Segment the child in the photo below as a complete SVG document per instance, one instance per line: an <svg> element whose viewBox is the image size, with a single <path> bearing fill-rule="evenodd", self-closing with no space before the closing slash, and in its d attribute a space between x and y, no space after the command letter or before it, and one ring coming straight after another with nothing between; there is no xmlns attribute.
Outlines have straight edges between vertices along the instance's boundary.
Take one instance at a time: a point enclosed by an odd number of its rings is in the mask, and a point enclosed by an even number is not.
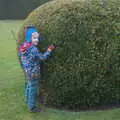
<svg viewBox="0 0 120 120"><path fill-rule="evenodd" d="M28 80L28 82L26 88L25 97L26 95L26 101L28 105L30 113L31 112L40 112L41 110L40 108L36 107L37 90L39 86L40 76L40 62L41 60L45 60L48 59L51 54L51 53L55 48L55 46L54 45L50 45L45 53L43 54L39 52L37 46L39 43L39 39L40 35L37 30L34 26L28 26L26 29L25 38L25 42L21 45L19 50L20 54L21 60L22 65Z"/></svg>

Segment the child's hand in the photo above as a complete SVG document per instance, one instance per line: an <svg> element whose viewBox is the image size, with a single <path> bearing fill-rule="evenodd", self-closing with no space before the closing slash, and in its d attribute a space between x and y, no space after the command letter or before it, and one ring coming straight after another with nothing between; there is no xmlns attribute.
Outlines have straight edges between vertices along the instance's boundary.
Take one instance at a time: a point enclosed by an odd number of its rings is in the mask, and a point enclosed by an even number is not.
<svg viewBox="0 0 120 120"><path fill-rule="evenodd" d="M49 46L47 50L47 51L51 51L50 52L56 49L56 46L52 44L52 45Z"/></svg>

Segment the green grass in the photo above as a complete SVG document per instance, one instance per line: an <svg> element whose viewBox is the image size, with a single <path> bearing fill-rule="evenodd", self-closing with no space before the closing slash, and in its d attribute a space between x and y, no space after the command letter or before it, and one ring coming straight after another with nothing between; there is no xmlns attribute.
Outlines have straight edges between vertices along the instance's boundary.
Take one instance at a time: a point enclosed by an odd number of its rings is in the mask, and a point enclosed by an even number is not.
<svg viewBox="0 0 120 120"><path fill-rule="evenodd" d="M27 107L24 102L24 77L21 69L17 60L16 49L16 45L15 40L12 35L11 30L12 29L17 32L22 24L23 21L0 21L0 120L120 120L120 109L116 109L103 111L97 111L77 112L70 112L62 110L57 110L48 108L44 108L44 106L42 106L44 110L44 111L38 114L32 114L27 111Z"/></svg>

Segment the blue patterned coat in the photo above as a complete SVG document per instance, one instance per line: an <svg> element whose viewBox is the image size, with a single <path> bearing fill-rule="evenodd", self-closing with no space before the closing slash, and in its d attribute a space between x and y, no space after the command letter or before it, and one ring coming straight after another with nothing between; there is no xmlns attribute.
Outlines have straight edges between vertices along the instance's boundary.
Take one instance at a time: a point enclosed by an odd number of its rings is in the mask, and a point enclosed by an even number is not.
<svg viewBox="0 0 120 120"><path fill-rule="evenodd" d="M20 46L20 55L23 68L24 69L27 76L29 80L38 79L40 78L40 61L42 60L46 60L51 54L52 53L48 51L44 53L40 53L37 47L31 43L29 42L25 42L24 44Z"/></svg>

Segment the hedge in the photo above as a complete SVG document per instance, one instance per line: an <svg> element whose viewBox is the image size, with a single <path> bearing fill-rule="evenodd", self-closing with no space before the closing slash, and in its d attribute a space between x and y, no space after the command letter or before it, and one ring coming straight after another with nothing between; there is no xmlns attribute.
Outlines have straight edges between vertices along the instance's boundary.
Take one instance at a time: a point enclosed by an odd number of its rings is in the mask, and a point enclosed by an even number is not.
<svg viewBox="0 0 120 120"><path fill-rule="evenodd" d="M75 109L75 108L88 107L110 104L120 104L120 1L118 0L70 0L57 0L55 1L49 2L34 10L26 19L22 27L19 32L19 38L21 38L21 43L24 41L23 28L28 25L35 25L39 30L45 37L46 39L41 43L39 47L41 51L45 51L45 47L52 43L56 44L60 44L54 52L50 60L44 62L43 66L42 79L44 83L41 86L41 91L44 91L46 98L46 105L50 106L61 107L65 107Z"/></svg>

